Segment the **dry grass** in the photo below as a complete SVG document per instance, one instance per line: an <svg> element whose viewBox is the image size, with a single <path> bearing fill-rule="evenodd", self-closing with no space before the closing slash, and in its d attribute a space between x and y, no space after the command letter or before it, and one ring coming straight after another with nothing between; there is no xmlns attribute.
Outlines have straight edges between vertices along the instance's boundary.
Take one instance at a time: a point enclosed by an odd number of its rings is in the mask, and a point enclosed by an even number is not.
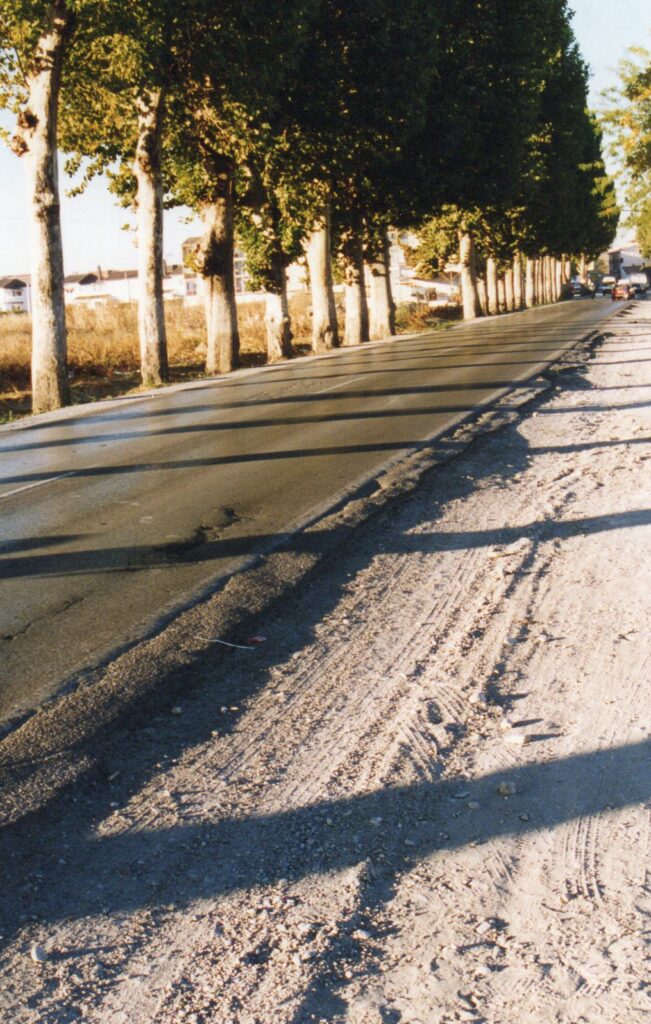
<svg viewBox="0 0 651 1024"><path fill-rule="evenodd" d="M116 304L96 309L69 307L67 311L68 335L68 356L73 402L77 403L124 394L139 386L139 365L137 323L137 308L135 304ZM27 315L0 315L0 423L29 412L31 324ZM205 352L204 318L202 305L186 306L181 302L171 301L165 305L171 380L176 381L194 379L203 376ZM255 301L238 305L242 365L262 365L265 361L266 344L263 321L263 303ZM299 354L309 351L311 327L309 294L298 294L290 300L295 351ZM403 332L421 330L432 325L419 315L400 310L399 330Z"/></svg>

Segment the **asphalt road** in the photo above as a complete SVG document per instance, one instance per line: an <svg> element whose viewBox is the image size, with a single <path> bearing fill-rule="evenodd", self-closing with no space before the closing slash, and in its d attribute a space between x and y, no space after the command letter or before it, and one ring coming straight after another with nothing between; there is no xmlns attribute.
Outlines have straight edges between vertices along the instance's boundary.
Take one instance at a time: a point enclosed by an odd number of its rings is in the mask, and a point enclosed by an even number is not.
<svg viewBox="0 0 651 1024"><path fill-rule="evenodd" d="M151 629L165 616L266 548L391 460L471 413L478 405L524 381L590 332L620 305L600 300L571 302L410 339L378 343L137 397L28 420L21 427L0 429L0 723L21 714L58 690L74 674Z"/></svg>

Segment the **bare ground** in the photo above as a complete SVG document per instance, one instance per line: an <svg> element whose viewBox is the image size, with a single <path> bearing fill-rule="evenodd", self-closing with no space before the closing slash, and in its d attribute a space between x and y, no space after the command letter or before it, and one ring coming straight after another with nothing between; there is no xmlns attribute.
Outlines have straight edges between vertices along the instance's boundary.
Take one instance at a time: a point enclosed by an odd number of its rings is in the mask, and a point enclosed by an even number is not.
<svg viewBox="0 0 651 1024"><path fill-rule="evenodd" d="M116 726L93 760L60 725L57 742L42 739L56 725L38 716L5 742L6 826L0 852L4 868L1 1018L16 1024L227 1024L383 1024L446 1024L457 1020L500 1024L633 1024L651 1019L649 813L651 794L649 679L651 620L651 304L637 303L616 319L587 369L563 374L551 390L497 433L481 438L451 463L425 473L417 488L356 529L290 593L254 620L253 651L205 646L201 662L182 657L184 634L171 632L183 694L173 705L161 685L158 714ZM33 942L43 946L43 964L30 957ZM201 629L215 631L204 609Z"/></svg>

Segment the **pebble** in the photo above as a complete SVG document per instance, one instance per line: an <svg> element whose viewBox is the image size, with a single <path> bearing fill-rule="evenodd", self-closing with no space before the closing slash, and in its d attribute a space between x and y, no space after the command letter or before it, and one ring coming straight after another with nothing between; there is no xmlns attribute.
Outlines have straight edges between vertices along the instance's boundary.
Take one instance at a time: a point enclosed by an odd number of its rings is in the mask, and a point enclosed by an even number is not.
<svg viewBox="0 0 651 1024"><path fill-rule="evenodd" d="M514 783L510 782L501 782L497 788L498 795L507 796L515 795L517 791Z"/></svg>
<svg viewBox="0 0 651 1024"><path fill-rule="evenodd" d="M463 790L457 792L453 794L453 799L460 800L467 799L470 795L469 791Z"/></svg>
<svg viewBox="0 0 651 1024"><path fill-rule="evenodd" d="M357 929L352 933L352 937L359 940L368 940L371 938L371 934L367 930L363 929Z"/></svg>
<svg viewBox="0 0 651 1024"><path fill-rule="evenodd" d="M467 806L469 809L474 810L479 809L480 805L481 804L477 801L475 800L471 800L467 802Z"/></svg>
<svg viewBox="0 0 651 1024"><path fill-rule="evenodd" d="M529 822L530 818L529 814L524 813L519 815L519 819L524 822Z"/></svg>
<svg viewBox="0 0 651 1024"><path fill-rule="evenodd" d="M48 961L49 957L45 949L39 943L33 943L30 949L30 958L36 963L44 963Z"/></svg>
<svg viewBox="0 0 651 1024"><path fill-rule="evenodd" d="M170 713L175 716L178 716L182 714L182 708L179 706L174 706L173 708L172 706Z"/></svg>
<svg viewBox="0 0 651 1024"><path fill-rule="evenodd" d="M475 929L476 933L480 935L484 935L485 934L492 929L493 925L490 920L484 920L477 925Z"/></svg>
<svg viewBox="0 0 651 1024"><path fill-rule="evenodd" d="M374 817L370 819L370 824L375 827L379 826L382 822L382 817Z"/></svg>
<svg viewBox="0 0 651 1024"><path fill-rule="evenodd" d="M514 733L510 733L505 736L505 743L515 746L524 746L527 741L527 736L522 734Z"/></svg>

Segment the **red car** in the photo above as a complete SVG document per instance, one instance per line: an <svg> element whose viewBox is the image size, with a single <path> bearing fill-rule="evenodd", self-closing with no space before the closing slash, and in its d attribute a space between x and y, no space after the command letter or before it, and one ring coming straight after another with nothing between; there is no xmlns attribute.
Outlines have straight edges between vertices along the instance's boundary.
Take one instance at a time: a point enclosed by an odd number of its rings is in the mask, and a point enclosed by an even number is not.
<svg viewBox="0 0 651 1024"><path fill-rule="evenodd" d="M633 298L634 292L629 283L624 281L620 281L613 286L612 293L612 301L621 300L628 300Z"/></svg>

